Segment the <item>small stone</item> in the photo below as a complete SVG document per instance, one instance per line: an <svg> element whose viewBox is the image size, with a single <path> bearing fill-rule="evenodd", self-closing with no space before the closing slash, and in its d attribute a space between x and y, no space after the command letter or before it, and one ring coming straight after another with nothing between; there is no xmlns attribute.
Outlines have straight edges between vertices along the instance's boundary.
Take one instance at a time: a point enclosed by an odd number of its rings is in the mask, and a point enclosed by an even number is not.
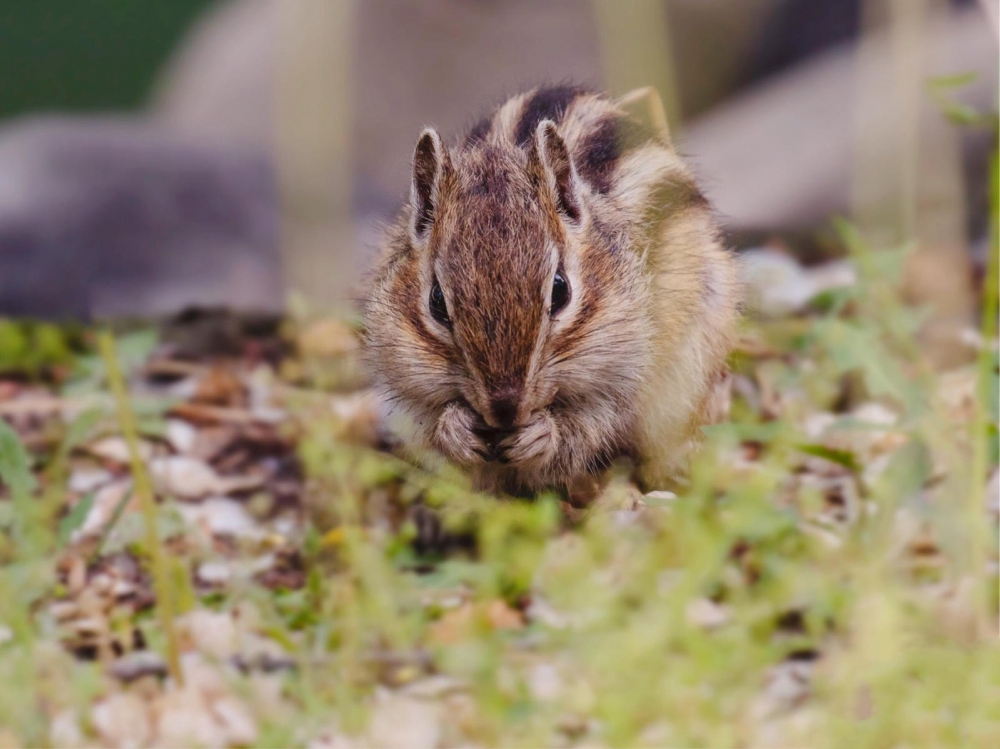
<svg viewBox="0 0 1000 749"><path fill-rule="evenodd" d="M110 664L107 669L108 674L121 681L127 683L134 681L144 676L154 676L161 679L167 675L167 667L165 661L156 652L145 650L128 652Z"/></svg>
<svg viewBox="0 0 1000 749"><path fill-rule="evenodd" d="M706 598L698 598L691 601L686 608L686 617L689 623L703 629L713 629L721 626L728 622L731 615L728 607L714 602Z"/></svg>
<svg viewBox="0 0 1000 749"><path fill-rule="evenodd" d="M195 446L198 435L198 430L188 422L180 419L172 419L167 421L165 437L175 451L182 454L188 454L192 452Z"/></svg>
<svg viewBox="0 0 1000 749"><path fill-rule="evenodd" d="M70 491L77 494L85 494L96 490L114 479L114 475L110 472L103 469L85 468L77 468L72 471L67 484Z"/></svg>
<svg viewBox="0 0 1000 749"><path fill-rule="evenodd" d="M212 654L209 659L204 652L195 650L182 653L181 659L181 668L186 688L197 690L207 699L214 699L229 693L220 668L221 661L225 658L225 654Z"/></svg>
<svg viewBox="0 0 1000 749"><path fill-rule="evenodd" d="M563 683L558 671L551 663L540 663L533 666L528 673L528 686L534 698L540 701L552 701L558 698L563 689Z"/></svg>
<svg viewBox="0 0 1000 749"><path fill-rule="evenodd" d="M643 497L643 501L649 504L667 504L677 499L677 495L673 492L662 490L647 492Z"/></svg>
<svg viewBox="0 0 1000 749"><path fill-rule="evenodd" d="M868 402L857 407L850 415L858 421L874 425L890 427L896 424L899 417L895 412L878 402Z"/></svg>
<svg viewBox="0 0 1000 749"><path fill-rule="evenodd" d="M257 740L258 732L257 726L253 716L244 703L228 695L213 702L211 708L227 737L227 744L241 746L253 744Z"/></svg>
<svg viewBox="0 0 1000 749"><path fill-rule="evenodd" d="M782 316L803 310L813 298L822 292L835 288L851 286L856 282L856 273L849 261L837 261L813 268L805 268L791 255L769 248L747 250L741 256L742 273L751 307L763 316L770 317Z"/></svg>
<svg viewBox="0 0 1000 749"><path fill-rule="evenodd" d="M137 586L133 583L127 580L114 578L108 592L114 597L118 599L127 597L136 592Z"/></svg>
<svg viewBox="0 0 1000 749"><path fill-rule="evenodd" d="M390 749L426 749L438 746L441 736L441 722L440 707L435 703L394 695L390 695L378 701L373 712L369 729L370 745Z"/></svg>
<svg viewBox="0 0 1000 749"><path fill-rule="evenodd" d="M209 702L199 690L190 686L183 689L176 689L165 693L157 703L158 716L156 721L157 745L164 747L185 747L189 746L210 747L226 747L228 738L226 728L215 717L211 711Z"/></svg>
<svg viewBox="0 0 1000 749"><path fill-rule="evenodd" d="M259 539L265 535L264 531L240 502L224 497L212 497L198 504L179 504L178 510L186 522L199 526L209 534L240 538Z"/></svg>
<svg viewBox="0 0 1000 749"><path fill-rule="evenodd" d="M756 719L763 720L796 707L806 700L809 694L814 665L812 661L787 660L770 670L764 690L754 701L751 707L751 712Z"/></svg>
<svg viewBox="0 0 1000 749"><path fill-rule="evenodd" d="M94 706L91 714L93 726L105 743L115 747L136 747L148 744L153 736L146 705L138 696L128 693L117 693L109 696Z"/></svg>
<svg viewBox="0 0 1000 749"><path fill-rule="evenodd" d="M232 576L232 572L229 566L225 562L217 561L207 561L202 563L198 566L196 574L198 581L206 585L223 586L229 582Z"/></svg>
<svg viewBox="0 0 1000 749"><path fill-rule="evenodd" d="M72 709L67 709L60 712L53 717L49 729L49 735L50 743L56 747L81 747L87 744L79 723L79 719L76 711Z"/></svg>
<svg viewBox="0 0 1000 749"><path fill-rule="evenodd" d="M204 609L195 609L184 615L179 622L198 651L215 658L225 658L235 654L238 642L236 627L231 616L225 612L214 612Z"/></svg>
<svg viewBox="0 0 1000 749"><path fill-rule="evenodd" d="M809 414L806 418L803 424L803 430L810 439L819 439L837 420L837 416L832 413L823 411Z"/></svg>

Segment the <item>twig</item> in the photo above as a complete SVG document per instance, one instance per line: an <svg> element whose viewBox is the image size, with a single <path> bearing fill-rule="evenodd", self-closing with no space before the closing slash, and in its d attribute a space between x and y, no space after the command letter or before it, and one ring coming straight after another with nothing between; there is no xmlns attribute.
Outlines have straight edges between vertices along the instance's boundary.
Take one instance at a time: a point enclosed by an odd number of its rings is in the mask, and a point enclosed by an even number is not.
<svg viewBox="0 0 1000 749"><path fill-rule="evenodd" d="M176 684L183 687L183 677L180 666L178 640L174 624L174 609L165 551L156 527L156 509L152 484L140 455L138 435L135 420L117 358L113 336L109 331L101 331L98 337L100 351L105 363L109 385L116 403L120 427L128 447L135 490L144 516L146 528L146 543L152 562L153 579L159 617L166 639L168 669Z"/></svg>
<svg viewBox="0 0 1000 749"><path fill-rule="evenodd" d="M181 403L170 409L169 413L173 416L189 421L200 423L221 423L237 425L246 425L258 423L269 424L273 422L260 418L248 410L197 403Z"/></svg>

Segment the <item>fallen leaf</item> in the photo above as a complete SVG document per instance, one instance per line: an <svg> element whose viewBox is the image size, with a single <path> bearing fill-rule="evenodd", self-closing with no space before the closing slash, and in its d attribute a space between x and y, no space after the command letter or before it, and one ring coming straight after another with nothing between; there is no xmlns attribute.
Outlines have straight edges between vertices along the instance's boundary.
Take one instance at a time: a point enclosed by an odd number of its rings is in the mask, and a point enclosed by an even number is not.
<svg viewBox="0 0 1000 749"><path fill-rule="evenodd" d="M266 533L240 502L224 497L212 497L196 504L179 504L177 509L186 522L200 527L209 534L241 538L256 539L263 538Z"/></svg>
<svg viewBox="0 0 1000 749"><path fill-rule="evenodd" d="M508 630L518 630L523 628L524 624L523 616L521 612L508 606L502 599L496 599L486 604L485 609L485 614L487 619L492 626L497 629Z"/></svg>
<svg viewBox="0 0 1000 749"><path fill-rule="evenodd" d="M87 451L100 458L122 465L128 465L130 461L130 453L126 440L119 436L106 436L86 446ZM148 442L140 441L139 446L139 455L144 461L148 461L153 455L153 448Z"/></svg>
<svg viewBox="0 0 1000 749"><path fill-rule="evenodd" d="M152 460L149 466L152 479L158 493L181 498L198 498L210 495L223 495L261 487L264 479L260 476L249 476L225 477L218 474L205 462L189 456L166 456Z"/></svg>
<svg viewBox="0 0 1000 749"><path fill-rule="evenodd" d="M222 367L213 367L203 376L199 380L194 394L191 400L200 403L220 406L241 407L245 405L247 397L247 391L245 385L238 377L228 370Z"/></svg>

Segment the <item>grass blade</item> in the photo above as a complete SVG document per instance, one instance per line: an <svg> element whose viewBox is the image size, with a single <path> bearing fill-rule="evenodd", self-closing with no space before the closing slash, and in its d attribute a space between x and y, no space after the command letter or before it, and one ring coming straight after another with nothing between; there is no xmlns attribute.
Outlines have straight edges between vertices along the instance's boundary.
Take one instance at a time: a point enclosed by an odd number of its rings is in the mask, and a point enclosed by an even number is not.
<svg viewBox="0 0 1000 749"><path fill-rule="evenodd" d="M140 455L136 423L116 354L114 339L110 331L102 331L98 338L101 354L104 360L110 388L116 403L120 427L128 447L134 484L146 525L146 546L152 562L153 581L159 617L166 640L167 662L170 673L178 685L184 684L180 667L178 639L174 626L174 609L170 576L164 547L157 531L155 498L150 478Z"/></svg>

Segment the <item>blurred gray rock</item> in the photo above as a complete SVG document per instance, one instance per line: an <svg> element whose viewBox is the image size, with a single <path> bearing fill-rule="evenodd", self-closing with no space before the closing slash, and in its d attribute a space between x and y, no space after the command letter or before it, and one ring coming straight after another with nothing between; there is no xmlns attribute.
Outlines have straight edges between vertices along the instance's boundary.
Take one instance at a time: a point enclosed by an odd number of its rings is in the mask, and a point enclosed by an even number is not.
<svg viewBox="0 0 1000 749"><path fill-rule="evenodd" d="M344 36L353 48L352 95L289 113L289 90L308 102L323 94L330 79L321 63L309 86L288 73L287 56L300 51L276 0L226 0L205 15L167 65L144 118L32 118L0 128L0 314L64 317L140 316L173 313L191 305L274 312L283 306L276 171L279 169L285 198L281 247L293 260L301 255L293 239L305 235L318 258L337 251L339 273L313 273L323 286L335 274L345 288L355 279L349 255L362 256L376 239L370 228L389 216L405 193L414 138L423 125L455 133L512 92L543 81L573 80L600 86L605 78L592 0L356 0L357 15ZM836 24L818 23L819 39L806 50L777 48L795 42L803 30L785 22L786 32L760 34L777 7L807 9L810 20L820 5L841 13L858 3L843 0L669 0L672 41L680 85L679 95L688 113L721 103L686 124L677 137L728 227L745 232L808 231L851 209L851 170L858 162L855 101L858 97L856 44L831 49ZM961 94L973 106L986 108L995 102L995 33L974 6L928 25L928 40L948 48L950 65L925 72L981 71L977 84ZM984 205L986 149L992 145L992 132L980 131L977 141L966 144L967 188L972 208ZM328 176L350 174L355 226L343 231L345 211L330 211ZM749 72L774 69L761 62L762 53L796 65L723 100ZM865 119L872 141L892 142L899 114L888 108ZM312 116L326 105L350 105L350 123L337 132ZM889 41L885 34L868 39L869 57L884 71L892 71ZM297 172L290 166L289 138L315 169ZM755 38L776 46L757 55L749 64ZM973 213L973 232L982 231L982 208Z"/></svg>
<svg viewBox="0 0 1000 749"><path fill-rule="evenodd" d="M273 171L263 156L191 143L143 119L47 117L19 121L0 129L0 314L66 318L166 315L191 306L222 306L261 311L277 310L283 300L278 252L278 201Z"/></svg>
<svg viewBox="0 0 1000 749"><path fill-rule="evenodd" d="M855 0L671 0L668 7L681 97L687 113L705 111L686 123L679 139L726 224L745 231L813 228L850 209L850 174L856 156L859 50L850 38L857 29L860 4ZM381 213L405 192L414 137L426 124L454 134L510 92L544 81L569 79L601 86L604 73L592 2L585 0L509 0L502 2L483 0L366 0L357 3L354 67L352 162L357 179L356 198L362 214ZM229 0L218 5L194 30L165 69L152 104L153 115L174 129L216 142L241 142L267 149L273 145L276 125L275 79L282 49L280 4L264 0ZM927 65L924 75L976 71L981 78L961 96L975 107L989 108L996 89L996 36L974 2L950 2L951 12L928 22L926 47L940 47L948 64ZM888 33L874 34L864 50L881 69L892 70L892 45ZM871 114L880 133L896 126L897 112L889 107ZM967 155L970 165L982 164L986 131ZM753 84L732 95L740 83ZM980 174L970 190L984 182Z"/></svg>

